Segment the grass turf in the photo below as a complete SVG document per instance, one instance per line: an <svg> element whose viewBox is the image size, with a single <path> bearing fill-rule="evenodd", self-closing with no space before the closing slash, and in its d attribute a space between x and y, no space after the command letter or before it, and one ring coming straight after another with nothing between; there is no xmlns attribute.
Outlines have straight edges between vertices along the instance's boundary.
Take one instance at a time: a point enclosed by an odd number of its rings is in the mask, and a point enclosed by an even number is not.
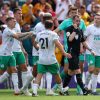
<svg viewBox="0 0 100 100"><path fill-rule="evenodd" d="M4 89L3 91L1 88L0 93L0 100L100 100L100 96L95 96L91 95L85 96L77 96L76 94L76 90L75 89L71 89L69 90L70 94L70 96L46 96L45 93L47 91L43 90L39 90L38 92L39 96L37 97L28 97L23 95L19 95L17 96L13 95L13 91L12 90L8 90Z"/></svg>

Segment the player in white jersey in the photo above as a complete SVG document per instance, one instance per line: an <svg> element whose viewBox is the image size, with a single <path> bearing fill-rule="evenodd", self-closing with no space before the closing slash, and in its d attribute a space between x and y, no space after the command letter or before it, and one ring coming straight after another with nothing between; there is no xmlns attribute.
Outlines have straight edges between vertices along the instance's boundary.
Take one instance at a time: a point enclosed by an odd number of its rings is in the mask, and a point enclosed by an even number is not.
<svg viewBox="0 0 100 100"><path fill-rule="evenodd" d="M35 35L37 36L38 33L44 30L45 30L44 22L47 20L48 20L52 19L52 15L49 13L45 13L42 15L41 22L38 23L34 28ZM54 95L56 94L52 91L51 90L52 78L52 74L48 72L46 72L46 74L41 80L40 88L44 87L43 86L43 81L45 80L44 77L46 76L47 87L47 91L46 94L49 95ZM37 65L38 58L38 54L39 55L37 50L36 50L34 46L33 47L33 66L36 65ZM34 39L34 38L33 37L33 39Z"/></svg>
<svg viewBox="0 0 100 100"><path fill-rule="evenodd" d="M4 32L3 30L2 40L2 44L0 48L0 76L1 74L0 79L0 83L1 83L6 80L9 76L10 73L12 76L12 83L13 81L15 95L18 95L19 94L18 81L17 71L16 66L16 62L12 51L12 47L14 42L14 38L18 39L18 40L22 39L20 38L26 36L26 34L16 34L16 33L13 29L15 26L16 20L12 17L8 17L6 20L7 24L7 28L5 28Z"/></svg>
<svg viewBox="0 0 100 100"><path fill-rule="evenodd" d="M49 72L55 76L56 81L59 85L60 91L63 92L62 83L59 73L59 66L56 58L55 55L54 50L55 52L55 46L56 46L61 50L62 54L66 57L69 56L67 57L71 58L71 55L66 53L63 48L63 47L59 41L59 37L55 32L51 31L53 29L54 25L53 26L53 21L49 20L46 20L45 22L45 26L46 30L43 31L38 33L36 37L36 40L39 44L39 54L38 69L38 73L34 84L33 85L32 90L33 88L33 96L37 96L37 90L40 83L42 77L44 73Z"/></svg>
<svg viewBox="0 0 100 100"><path fill-rule="evenodd" d="M19 65L20 69L22 73L21 76L22 74L21 78L22 76L22 82L23 86L21 90L21 93L22 91L25 95L30 96L31 96L31 94L28 90L28 87L29 83L33 78L32 74L30 73L28 73L27 68L25 56L24 54L26 53L23 47L22 46L21 42L15 39L14 41L13 48L13 53L15 57L16 61L16 65ZM14 30L18 33L21 33L20 25L19 24L22 19L22 13L21 9L17 8L15 8L14 11L14 16L16 20L16 24L14 29L12 30ZM24 87L23 89L24 85L28 86L25 88Z"/></svg>
<svg viewBox="0 0 100 100"><path fill-rule="evenodd" d="M86 29L85 33L84 33L87 37L87 43L90 47L96 54L96 56L95 57L91 55L89 51L85 52L89 55L86 55L86 60L87 58L89 68L89 72L87 77L86 80L87 78L86 83L86 88L91 78L92 88L91 86L92 90L92 94L94 95L96 95L100 94L96 92L97 81L97 77L100 70L100 14L96 14L94 18L94 23L93 24L88 26Z"/></svg>

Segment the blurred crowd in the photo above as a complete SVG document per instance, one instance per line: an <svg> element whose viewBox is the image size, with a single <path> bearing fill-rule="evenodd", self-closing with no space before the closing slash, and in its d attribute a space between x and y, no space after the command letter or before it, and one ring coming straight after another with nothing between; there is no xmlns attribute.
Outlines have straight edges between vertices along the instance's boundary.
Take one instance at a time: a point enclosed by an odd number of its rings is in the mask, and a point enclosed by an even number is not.
<svg viewBox="0 0 100 100"><path fill-rule="evenodd" d="M22 26L27 23L28 24L32 27L34 27L40 20L39 16L40 12L48 12L52 14L55 25L55 28L64 20L69 17L70 17L69 10L70 7L75 6L78 8L79 12L80 15L85 22L86 25L88 25L92 22L93 18L93 17L95 14L96 13L100 10L100 0L26 0L26 2L21 5L20 4L20 0L18 1L19 0L14 1L16 0L0 0L1 4L0 2L0 26L5 26L5 19L9 16L13 16L13 9L17 7L21 7L19 8L22 9L23 18L21 24L20 22L21 26Z"/></svg>
<svg viewBox="0 0 100 100"><path fill-rule="evenodd" d="M14 16L13 12L14 8L18 7L19 8L22 10L22 21L20 23L22 31L28 31L35 27L35 25L41 21L41 12L48 12L52 14L53 19L55 28L57 28L61 22L68 18L70 18L70 11L71 7L76 6L78 8L79 12L79 14L84 21L87 27L91 22L92 24L93 19L95 14L100 11L100 0L27 0L22 2L22 0L21 1L19 0L0 0L1 3L0 4L0 34L6 26L6 21L5 21L8 16ZM63 35L62 33L60 37L61 43L63 43ZM29 48L28 52L31 51L33 51L29 49L31 48ZM25 46L27 50L27 48L29 47ZM27 45L27 43L25 42L26 44L23 45ZM59 56L58 59L59 61ZM58 50L57 51L58 53Z"/></svg>

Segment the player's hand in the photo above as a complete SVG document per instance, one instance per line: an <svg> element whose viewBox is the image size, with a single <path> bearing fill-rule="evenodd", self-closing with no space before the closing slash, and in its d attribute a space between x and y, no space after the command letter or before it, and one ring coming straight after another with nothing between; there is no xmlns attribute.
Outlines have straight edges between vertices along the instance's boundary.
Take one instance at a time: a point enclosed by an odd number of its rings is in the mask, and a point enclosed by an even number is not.
<svg viewBox="0 0 100 100"><path fill-rule="evenodd" d="M72 55L68 53L67 54L67 58L72 58Z"/></svg>
<svg viewBox="0 0 100 100"><path fill-rule="evenodd" d="M73 24L74 28L77 29L78 28L77 24Z"/></svg>
<svg viewBox="0 0 100 100"><path fill-rule="evenodd" d="M96 53L92 50L91 49L91 54L95 56L96 56Z"/></svg>
<svg viewBox="0 0 100 100"><path fill-rule="evenodd" d="M33 32L31 30L29 33L29 36L32 36L33 34Z"/></svg>
<svg viewBox="0 0 100 100"><path fill-rule="evenodd" d="M68 58L72 58L71 54L65 52L64 55L64 56Z"/></svg>

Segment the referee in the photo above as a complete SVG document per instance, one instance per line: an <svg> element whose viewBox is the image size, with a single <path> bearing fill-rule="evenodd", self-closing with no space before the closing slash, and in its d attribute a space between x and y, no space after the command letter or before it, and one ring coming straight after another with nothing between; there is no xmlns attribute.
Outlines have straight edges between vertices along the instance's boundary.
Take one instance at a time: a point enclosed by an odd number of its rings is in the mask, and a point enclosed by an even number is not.
<svg viewBox="0 0 100 100"><path fill-rule="evenodd" d="M90 51L91 51L92 55L93 54L95 53L89 48L85 42L85 41L82 30L79 28L80 22L80 17L79 15L75 15L74 17L73 15L73 25L72 25L66 29L66 37L68 45L68 53L70 53L72 57L73 58L68 59L69 65L68 71L67 78L64 79L63 87L65 88L69 83L71 79L72 75L76 75L77 83L81 88L83 92L83 95L87 95L88 93L88 91L86 91L83 85L83 83L81 77L81 71L79 67L79 59L81 43Z"/></svg>

